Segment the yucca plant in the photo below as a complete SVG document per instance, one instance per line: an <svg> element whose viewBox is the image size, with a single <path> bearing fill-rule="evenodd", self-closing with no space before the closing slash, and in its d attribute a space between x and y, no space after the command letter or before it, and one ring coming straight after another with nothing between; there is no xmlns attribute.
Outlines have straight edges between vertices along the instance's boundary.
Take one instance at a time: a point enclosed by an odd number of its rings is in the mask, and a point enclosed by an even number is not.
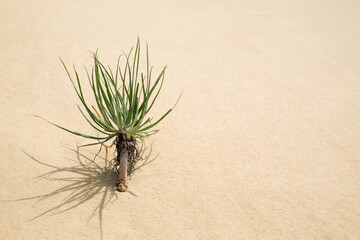
<svg viewBox="0 0 360 240"><path fill-rule="evenodd" d="M105 143L112 140L116 148L115 164L114 168L117 172L118 178L117 187L119 191L126 191L128 187L128 181L127 176L133 172L137 159L137 142L160 131L153 128L160 122L173 110L180 98L180 97L172 108L155 121L148 115L154 104L161 90L164 80L166 67L165 66L155 80L152 80L152 72L153 68L149 61L148 46L146 46L146 72L139 73L140 51L140 42L138 37L135 49L132 47L128 54L124 53L119 56L117 63L116 70L112 72L111 67L103 65L99 60L97 52L92 53L94 64L90 72L86 69L87 77L94 96L97 107L88 104L84 97L81 83L78 74L74 66L76 81L74 81L64 62L60 59L71 81L76 93L80 100L83 108L78 107L81 113L86 120L99 134L99 136L93 136L70 130L44 119L53 125L75 135L90 139L97 140L96 142L81 146L88 146ZM123 65L121 68L121 63L122 57L125 57Z"/></svg>

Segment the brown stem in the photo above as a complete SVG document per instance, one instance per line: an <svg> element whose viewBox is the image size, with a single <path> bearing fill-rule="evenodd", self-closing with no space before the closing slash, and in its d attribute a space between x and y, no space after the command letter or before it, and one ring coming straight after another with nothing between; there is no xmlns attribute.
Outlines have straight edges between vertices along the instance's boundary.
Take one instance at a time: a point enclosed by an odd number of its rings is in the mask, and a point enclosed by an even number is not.
<svg viewBox="0 0 360 240"><path fill-rule="evenodd" d="M120 165L118 175L119 184L118 185L118 190L122 192L124 192L126 191L128 187L127 175L127 171L128 153L126 147L121 147L120 153L119 151L118 154L120 154Z"/></svg>

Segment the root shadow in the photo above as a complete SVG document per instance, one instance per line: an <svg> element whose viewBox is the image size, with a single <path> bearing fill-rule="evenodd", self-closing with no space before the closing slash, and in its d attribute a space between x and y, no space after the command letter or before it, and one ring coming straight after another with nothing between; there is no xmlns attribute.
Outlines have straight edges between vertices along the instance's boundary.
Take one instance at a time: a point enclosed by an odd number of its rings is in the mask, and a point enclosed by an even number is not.
<svg viewBox="0 0 360 240"><path fill-rule="evenodd" d="M69 160L77 164L70 167L60 167L43 162L37 159L25 151L23 151L29 158L37 163L45 166L52 169L51 170L34 178L35 179L44 179L48 181L59 181L64 182L64 186L48 193L36 196L23 198L12 200L8 200L5 202L13 202L29 200L36 200L34 206L38 203L50 199L53 201L57 199L62 198L60 203L36 216L26 222L32 221L45 215L57 215L75 208L93 199L97 196L101 196L100 202L92 212L88 222L98 213L100 236L103 240L103 210L109 203L119 198L120 192L117 191L115 184L117 180L116 174L111 165L111 161L108 160L108 149L106 148L105 158L101 157L95 153L88 151L86 152L96 157L96 161L83 153L81 153L78 147L75 149L71 147L62 145L76 155L76 160L70 158ZM149 160L152 150L151 146L148 148L141 148L141 153L143 161L134 170L134 172L145 166L155 160L157 156ZM132 191L127 191L126 193L130 194L135 197L139 197ZM144 158L143 153L150 148L150 150ZM102 160L103 168L98 162ZM67 195L64 199L62 195Z"/></svg>

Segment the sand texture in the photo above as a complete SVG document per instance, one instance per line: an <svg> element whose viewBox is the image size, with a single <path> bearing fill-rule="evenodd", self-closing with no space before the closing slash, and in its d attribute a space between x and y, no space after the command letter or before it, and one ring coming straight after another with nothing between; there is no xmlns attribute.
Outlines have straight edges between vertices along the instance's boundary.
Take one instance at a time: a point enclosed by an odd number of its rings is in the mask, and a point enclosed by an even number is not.
<svg viewBox="0 0 360 240"><path fill-rule="evenodd" d="M2 0L0 4L0 185L0 240L87 239L195 239L204 240L229 239L311 239L360 240L360 1L285 0L263 1L72 1L28 1ZM76 106L79 102L58 57L70 66L75 62L82 80L87 81L83 66L92 64L88 50L99 50L100 60L113 66L122 50L128 51L135 43L138 34L144 50L146 40L150 47L150 59L157 74L164 65L168 66L163 89L151 114L158 117L173 105L183 90L183 95L175 110L160 125L160 132L146 141L149 161L131 178L129 192L120 193L113 190L114 175L103 170L104 159L112 159L114 148L106 154L104 148L95 162L85 168L79 165L78 160L92 159L99 149L92 147L76 152L75 145L92 142L57 129L34 115L40 115L65 127L91 134L96 134L82 117ZM91 96L90 88L85 88L85 96Z"/></svg>

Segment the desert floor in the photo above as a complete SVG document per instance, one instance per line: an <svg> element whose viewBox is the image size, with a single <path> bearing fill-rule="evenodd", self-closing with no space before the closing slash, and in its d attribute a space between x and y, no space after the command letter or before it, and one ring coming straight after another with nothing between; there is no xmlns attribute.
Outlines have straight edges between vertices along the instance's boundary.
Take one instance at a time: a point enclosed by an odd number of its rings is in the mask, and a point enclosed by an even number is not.
<svg viewBox="0 0 360 240"><path fill-rule="evenodd" d="M230 239L360 239L360 1L280 1L16 1L6 0L0 2L0 95L0 157L0 239ZM95 163L83 168L76 161L94 158L98 148L92 147L76 152L76 145L91 142L58 129L33 115L39 115L68 128L91 134L96 134L82 117L76 106L79 102L62 66L59 57L70 67L75 62L81 79L87 83L83 65L91 66L90 51L99 48L100 60L113 66L122 50L128 51L135 43L138 34L142 42L142 51L148 41L154 72L158 74L164 64L168 66L163 89L152 113L157 118L173 105L182 91L182 98L174 111L160 125L160 132L146 141L148 161L131 179L129 192L119 193L114 190L114 175L101 169L106 159L111 160L114 148L107 153L103 149ZM84 95L91 96L88 87Z"/></svg>

